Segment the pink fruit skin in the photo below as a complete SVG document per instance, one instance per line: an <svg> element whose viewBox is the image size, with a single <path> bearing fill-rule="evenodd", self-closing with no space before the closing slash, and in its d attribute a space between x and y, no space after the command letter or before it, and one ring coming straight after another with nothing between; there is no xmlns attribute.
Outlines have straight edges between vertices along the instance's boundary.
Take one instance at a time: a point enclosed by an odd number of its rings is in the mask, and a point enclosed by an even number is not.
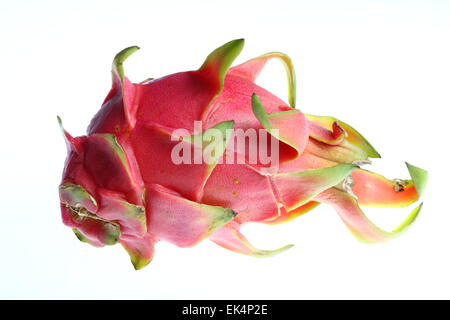
<svg viewBox="0 0 450 320"><path fill-rule="evenodd" d="M60 188L61 207L64 224L73 228L79 239L98 247L120 242L128 252L136 269L142 268L152 260L156 241L168 241L181 247L190 247L207 238L228 249L252 256L269 256L285 250L288 246L275 250L262 250L254 248L239 231L241 225L248 222L279 223L290 220L312 209L322 202L334 206L351 230L362 238L366 235L373 241L385 240L398 232L389 233L376 228L359 209L357 198L370 199L372 205L397 206L410 204L420 197L414 187L417 181L407 180L405 187L407 192L392 192L396 182L359 168L354 162L380 156L352 127L335 120L306 115L293 107L295 100L295 75L288 56L277 53L266 54L230 69L231 64L243 47L243 39L229 42L211 53L199 70L177 73L159 79L132 84L124 74L122 65L124 60L138 48L130 47L118 54L113 64L113 85L102 106L89 125L86 136L74 138L64 131L69 151ZM233 129L263 129L271 140L272 128L278 129L280 163L276 172L264 173L262 164L175 164L171 158L171 150L179 142L171 139L172 131L182 128L194 135L194 121L202 121L203 131L223 123L232 124ZM268 59L281 58L286 64L290 86L290 105L254 83ZM341 186L350 176L354 177L350 189ZM237 149L227 148L225 154L235 154ZM372 190L363 187L370 184L377 187Z"/></svg>

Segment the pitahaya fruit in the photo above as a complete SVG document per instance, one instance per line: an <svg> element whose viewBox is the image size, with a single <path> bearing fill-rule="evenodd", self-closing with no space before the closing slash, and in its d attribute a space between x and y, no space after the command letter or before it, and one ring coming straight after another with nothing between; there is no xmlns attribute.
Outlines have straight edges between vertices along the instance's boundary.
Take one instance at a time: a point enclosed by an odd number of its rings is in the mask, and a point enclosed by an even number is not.
<svg viewBox="0 0 450 320"><path fill-rule="evenodd" d="M239 231L241 225L248 222L275 224L291 220L323 203L333 206L351 232L361 239L370 242L382 242L396 236L408 227L419 213L421 206L416 207L401 225L392 232L381 230L365 217L359 206L388 207L404 207L418 200L426 185L427 171L408 164L411 180L390 180L359 167L370 159L380 157L376 150L352 127L334 118L304 114L295 107L295 73L290 57L278 52L269 53L229 68L244 46L244 40L238 39L227 43L212 52L198 70L173 74L159 79L132 84L125 75L122 63L139 47L128 47L115 56L112 70L113 80L112 87L101 108L89 125L86 136L73 137L63 129L68 151L68 156L59 190L63 223L72 228L79 240L98 247L120 243L129 254L136 270L145 266L153 259L155 243L162 240L183 247L191 247L207 237L220 246L240 253L259 257L270 256L288 249L290 245L274 250L261 250L254 247ZM286 68L289 86L289 105L254 83L266 63L269 59L280 59ZM256 146L256 150L269 149L273 161L252 160L247 152ZM246 132L259 131L256 142L244 139L244 145L233 143L238 133ZM214 151L206 162L201 156L208 147ZM238 157L241 161L227 161Z"/></svg>

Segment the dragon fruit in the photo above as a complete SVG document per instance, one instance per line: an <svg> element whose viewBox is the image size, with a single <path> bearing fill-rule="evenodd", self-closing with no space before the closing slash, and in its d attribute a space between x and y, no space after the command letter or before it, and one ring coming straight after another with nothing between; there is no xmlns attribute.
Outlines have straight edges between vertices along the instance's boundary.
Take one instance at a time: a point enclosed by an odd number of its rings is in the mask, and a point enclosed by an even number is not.
<svg viewBox="0 0 450 320"><path fill-rule="evenodd" d="M129 47L117 54L112 67L112 88L88 128L86 136L74 137L62 128L68 151L62 181L59 187L60 203L64 224L72 228L79 240L98 247L120 243L128 253L136 270L146 266L153 258L155 244L159 241L167 241L180 247L190 247L207 238L220 246L243 254L260 257L271 256L288 249L291 245L274 250L262 250L254 247L240 232L240 226L249 222L276 224L289 221L324 203L334 207L347 227L357 238L371 243L389 240L404 231L418 215L422 205L417 206L393 232L384 231L371 222L361 210L360 206L385 207L404 207L418 200L425 188L427 172L407 163L411 180L389 179L360 167L379 155L363 136L347 124L332 117L308 115L295 108L296 94L295 72L290 57L278 52L268 53L236 66L230 67L243 48L244 40L240 39L226 43L212 52L198 70L173 74L159 79L133 83L124 74L123 63L139 47ZM269 59L279 59L285 67L289 86L288 104L256 84L255 80ZM256 142L248 139L241 145L234 143L238 133L246 132L259 131ZM259 151L266 148L271 162L250 158L248 150ZM201 157L208 147L213 150L208 160Z"/></svg>

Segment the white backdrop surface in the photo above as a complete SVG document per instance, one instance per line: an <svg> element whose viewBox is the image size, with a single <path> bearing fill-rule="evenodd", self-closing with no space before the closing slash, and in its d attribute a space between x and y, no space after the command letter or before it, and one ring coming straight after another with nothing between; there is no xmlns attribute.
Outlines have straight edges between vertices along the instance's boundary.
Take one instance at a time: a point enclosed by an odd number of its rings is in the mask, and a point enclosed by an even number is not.
<svg viewBox="0 0 450 320"><path fill-rule="evenodd" d="M415 298L450 298L450 218L448 185L450 82L450 1L421 1L282 1L17 1L0 1L1 117L0 197L1 201L0 264L0 298L81 298L206 299ZM269 51L281 51L290 54L296 67L298 84L298 107L308 113L335 116L356 127L384 157L374 163L374 169L392 178L408 178L403 161L428 169L430 177L422 212L414 225L402 237L383 245L365 245L354 239L331 208L323 206L288 224L278 226L248 225L243 230L256 246L269 249L292 243L295 247L271 259L256 259L229 252L206 240L192 249L181 249L167 243L158 243L154 261L138 273L132 268L126 253L120 246L97 249L79 242L61 222L57 189L66 153L56 119L60 114L69 132L81 136L110 88L110 66L115 53L132 44L142 48L126 62L127 76L134 81L197 68L211 50L230 40L242 37L247 44L236 63ZM258 82L285 99L286 85L283 71L278 63L271 61ZM367 210L374 221L387 228L395 226L409 210Z"/></svg>

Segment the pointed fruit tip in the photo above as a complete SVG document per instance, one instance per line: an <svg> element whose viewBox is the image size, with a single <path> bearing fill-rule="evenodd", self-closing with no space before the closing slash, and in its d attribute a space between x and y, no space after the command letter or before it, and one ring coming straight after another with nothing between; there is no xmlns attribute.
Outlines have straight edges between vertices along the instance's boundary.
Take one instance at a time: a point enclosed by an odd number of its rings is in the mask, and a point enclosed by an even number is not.
<svg viewBox="0 0 450 320"><path fill-rule="evenodd" d="M147 266L152 261L149 259L142 259L136 258L138 259L132 259L131 262L133 266L136 271L140 270Z"/></svg>
<svg viewBox="0 0 450 320"><path fill-rule="evenodd" d="M88 239L77 229L76 228L72 228L72 230L79 241L90 244Z"/></svg>
<svg viewBox="0 0 450 320"><path fill-rule="evenodd" d="M286 251L294 246L294 244L290 244L274 250L259 250L255 251L253 255L256 257L266 258L268 257L272 257Z"/></svg>
<svg viewBox="0 0 450 320"><path fill-rule="evenodd" d="M263 108L262 103L260 99L256 93L253 93L252 96L252 108L257 110L262 109L261 111L266 111Z"/></svg>
<svg viewBox="0 0 450 320"><path fill-rule="evenodd" d="M237 39L226 43L221 46L217 48L209 54L199 70L201 72L206 72L208 76L218 80L219 82L219 87L222 88L224 79L226 74L228 70L231 66L233 62L241 52L244 46L244 39Z"/></svg>
<svg viewBox="0 0 450 320"><path fill-rule="evenodd" d="M59 127L62 132L65 139L67 139L66 136L67 133L64 128L62 119L61 118L58 114L57 116L57 119Z"/></svg>
<svg viewBox="0 0 450 320"><path fill-rule="evenodd" d="M136 46L131 46L127 47L119 52L116 56L117 57L121 58L125 58L125 59L130 55L140 49L140 47L135 45Z"/></svg>
<svg viewBox="0 0 450 320"><path fill-rule="evenodd" d="M124 75L123 63L129 56L141 48L137 46L131 46L122 50L118 53L116 55L114 58L113 63L113 73L118 77L119 77L120 81L123 81Z"/></svg>
<svg viewBox="0 0 450 320"><path fill-rule="evenodd" d="M141 255L141 253L132 250L122 243L122 246L128 254L131 262L135 270L139 270L143 268L152 262L153 258L152 256L146 258Z"/></svg>
<svg viewBox="0 0 450 320"><path fill-rule="evenodd" d="M423 202L418 205L418 206L414 208L406 218L397 228L392 231L392 234L398 235L406 231L410 226L417 218L419 214L421 211L423 204Z"/></svg>
<svg viewBox="0 0 450 320"><path fill-rule="evenodd" d="M252 111L255 116L258 120L263 126L266 130L270 130L271 126L267 116L267 113L262 104L259 98L256 94L257 93L253 93L252 96Z"/></svg>
<svg viewBox="0 0 450 320"><path fill-rule="evenodd" d="M233 129L235 122L234 120L229 120L231 121L226 121L219 123L213 127L216 129L221 130Z"/></svg>
<svg viewBox="0 0 450 320"><path fill-rule="evenodd" d="M240 39L235 39L234 42L238 44L236 45L241 45L243 47L245 44L245 39L243 38L238 38Z"/></svg>
<svg viewBox="0 0 450 320"><path fill-rule="evenodd" d="M378 151L372 147L373 151L372 150L373 154L374 155L370 155L370 157L375 158L382 158L382 157Z"/></svg>
<svg viewBox="0 0 450 320"><path fill-rule="evenodd" d="M131 46L122 50L118 53L116 55L113 62L115 65L122 64L129 56L141 48L137 46Z"/></svg>
<svg viewBox="0 0 450 320"><path fill-rule="evenodd" d="M406 165L417 192L419 196L422 196L425 190L427 184L428 178L428 171L425 170L410 164L411 163L405 162Z"/></svg>
<svg viewBox="0 0 450 320"><path fill-rule="evenodd" d="M235 39L230 41L227 43L222 46L225 46L234 47L240 51L241 51L245 44L245 39L243 38L238 38L240 39Z"/></svg>

